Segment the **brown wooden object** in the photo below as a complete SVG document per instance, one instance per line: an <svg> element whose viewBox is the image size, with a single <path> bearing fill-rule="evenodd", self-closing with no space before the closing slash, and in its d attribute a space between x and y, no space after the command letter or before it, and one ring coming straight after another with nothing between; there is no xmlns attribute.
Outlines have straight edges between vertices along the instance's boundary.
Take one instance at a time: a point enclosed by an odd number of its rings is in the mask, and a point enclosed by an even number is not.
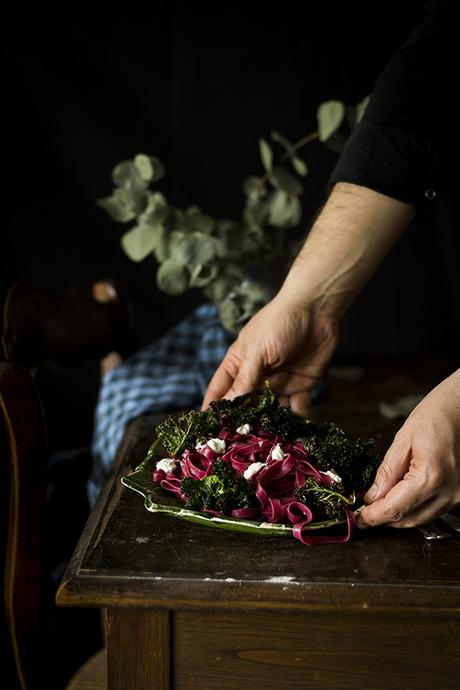
<svg viewBox="0 0 460 690"><path fill-rule="evenodd" d="M145 511L141 497L120 485L119 477L140 462L151 440L156 417L136 419L127 430L114 467L113 480L107 484L86 527L57 595L59 604L67 606L108 606L108 687L112 690L241 690L343 689L442 690L460 687L460 537L428 543L417 530L376 529L359 532L349 544L306 547L290 538L244 535L212 529ZM382 453L388 446L401 422L384 419L378 412L378 400L390 401L409 393L425 393L455 368L448 363L413 362L405 363L382 362L366 365L364 378L360 382L327 378L321 401L314 407L315 418L334 421L351 433L376 437Z"/></svg>
<svg viewBox="0 0 460 690"><path fill-rule="evenodd" d="M45 491L44 470L45 430L40 401L31 377L25 368L11 363L0 363L0 395L1 427L6 443L8 463L2 457L2 476L9 481L9 491L6 552L4 564L4 585L6 618L11 648L21 687L38 687L37 683L42 679L42 631L44 627L44 575L43 542ZM6 506L1 509L6 513Z"/></svg>
<svg viewBox="0 0 460 690"><path fill-rule="evenodd" d="M50 665L53 661L53 650L48 649L47 590L45 579L45 501L46 427L39 395L29 368L44 359L61 364L76 366L89 357L99 357L113 350L125 348L125 354L133 347L133 332L126 301L115 291L112 303L100 304L89 295L69 295L51 297L22 286L12 286L4 303L2 343L6 361L0 363L0 479L2 588L4 592L4 604L0 632L1 662L8 668L2 669L2 681L9 690L41 690L49 687ZM106 654L95 657L74 676L71 686L74 690L90 687L106 687ZM84 323L88 326L79 339L73 336ZM89 326L98 322L99 327L92 330ZM41 335L34 341L34 333Z"/></svg>

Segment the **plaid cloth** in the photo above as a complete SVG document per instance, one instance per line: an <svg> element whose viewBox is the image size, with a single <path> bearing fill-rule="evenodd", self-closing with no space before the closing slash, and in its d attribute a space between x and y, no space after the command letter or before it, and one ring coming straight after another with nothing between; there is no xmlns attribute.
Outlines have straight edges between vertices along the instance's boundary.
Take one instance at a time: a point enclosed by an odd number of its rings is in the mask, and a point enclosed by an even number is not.
<svg viewBox="0 0 460 690"><path fill-rule="evenodd" d="M200 406L209 381L225 354L233 339L223 328L219 320L217 309L214 305L206 304L196 309L192 314L161 337L106 374L102 379L95 414L95 423L92 448L94 463L93 470L88 483L88 495L92 506L104 482L121 440L127 423L141 414L188 408L196 408Z"/></svg>

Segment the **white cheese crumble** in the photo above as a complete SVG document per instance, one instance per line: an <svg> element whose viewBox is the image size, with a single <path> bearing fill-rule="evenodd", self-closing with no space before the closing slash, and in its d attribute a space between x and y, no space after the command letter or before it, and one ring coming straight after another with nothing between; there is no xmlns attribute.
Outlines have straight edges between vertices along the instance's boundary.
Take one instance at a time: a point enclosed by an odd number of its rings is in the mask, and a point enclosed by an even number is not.
<svg viewBox="0 0 460 690"><path fill-rule="evenodd" d="M164 458L160 460L159 460L156 465L156 469L161 470L162 470L167 473L169 472L173 472L175 470L176 466L176 460L171 458Z"/></svg>
<svg viewBox="0 0 460 690"><path fill-rule="evenodd" d="M254 462L249 465L244 472L243 475L245 479L250 480L261 468L265 467L265 463L259 462Z"/></svg>
<svg viewBox="0 0 460 690"><path fill-rule="evenodd" d="M236 429L236 433L240 434L241 435L246 435L250 433L251 432L251 428L250 424L246 423L240 426Z"/></svg>
<svg viewBox="0 0 460 690"><path fill-rule="evenodd" d="M195 449L200 452L206 447L206 442L204 443L202 443L199 441L198 440L195 446Z"/></svg>
<svg viewBox="0 0 460 690"><path fill-rule="evenodd" d="M279 443L274 446L274 447L271 451L271 455L272 459L277 460L282 460L284 457L284 453Z"/></svg>
<svg viewBox="0 0 460 690"><path fill-rule="evenodd" d="M226 447L225 440L217 438L215 438L207 441L207 445L215 452L219 454L224 453Z"/></svg>
<svg viewBox="0 0 460 690"><path fill-rule="evenodd" d="M341 477L334 472L330 470L323 473L327 475L335 482L340 482L342 481Z"/></svg>

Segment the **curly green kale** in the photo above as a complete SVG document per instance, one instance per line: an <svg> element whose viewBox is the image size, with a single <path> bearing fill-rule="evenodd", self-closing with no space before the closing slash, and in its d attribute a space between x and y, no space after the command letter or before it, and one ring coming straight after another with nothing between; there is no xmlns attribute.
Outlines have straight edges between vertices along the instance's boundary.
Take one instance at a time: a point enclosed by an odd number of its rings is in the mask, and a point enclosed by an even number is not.
<svg viewBox="0 0 460 690"><path fill-rule="evenodd" d="M308 506L311 509L315 519L336 519L342 517L344 508L352 506L355 502L356 498L354 493L348 495L342 482L335 482L328 485L320 485L313 477L309 477L304 484L296 489L294 493L297 499Z"/></svg>
<svg viewBox="0 0 460 690"><path fill-rule="evenodd" d="M234 430L240 426L247 423L253 425L257 417L257 409L250 394L235 397L233 400L221 400L213 401L206 412L209 416L209 420L228 427Z"/></svg>
<svg viewBox="0 0 460 690"><path fill-rule="evenodd" d="M169 416L156 428L157 435L166 450L173 456L180 454L186 448L190 449L194 448L197 441L219 432L220 425L218 420L209 419L207 413L191 411Z"/></svg>
<svg viewBox="0 0 460 690"><path fill-rule="evenodd" d="M282 436L286 439L293 439L305 433L306 427L306 420L292 412L289 407L278 405L273 405L260 416L260 424L264 430L277 435Z"/></svg>
<svg viewBox="0 0 460 690"><path fill-rule="evenodd" d="M213 473L202 480L195 479L187 477L182 480L181 490L188 497L185 507L195 511L212 510L228 515L233 509L251 507L255 506L256 500L253 486L245 479L237 474L230 464L218 459L213 463Z"/></svg>
<svg viewBox="0 0 460 690"><path fill-rule="evenodd" d="M375 442L371 439L353 439L333 423L323 423L310 426L309 433L302 438L305 449L310 453L312 461L323 471L332 470L340 476L344 486L347 491L365 492L371 484L379 463L379 459L373 448Z"/></svg>
<svg viewBox="0 0 460 690"><path fill-rule="evenodd" d="M198 441L202 442L218 434L222 427L226 426L233 430L245 424L250 424L253 430L260 428L289 440L300 438L315 464L323 471L332 470L340 476L347 491L364 492L371 484L380 460L373 450L373 441L366 439L354 440L333 423L318 423L304 419L291 411L289 407L280 405L267 381L265 390L260 394L238 396L233 400L215 400L205 412L192 411L170 416L157 427L157 436L166 450L173 456L177 456L185 449L193 449ZM151 452L156 452L156 442L152 447Z"/></svg>
<svg viewBox="0 0 460 690"><path fill-rule="evenodd" d="M249 424L253 427L258 426L261 415L269 408L275 409L279 405L267 381L265 391L254 398L251 394L241 395L232 400L220 400L212 402L207 410L201 412L195 411L185 412L178 415L170 415L157 428L157 434L165 449L174 456L178 455L186 448L191 449L195 447L196 442L205 440L217 434L224 425L234 430L245 424Z"/></svg>

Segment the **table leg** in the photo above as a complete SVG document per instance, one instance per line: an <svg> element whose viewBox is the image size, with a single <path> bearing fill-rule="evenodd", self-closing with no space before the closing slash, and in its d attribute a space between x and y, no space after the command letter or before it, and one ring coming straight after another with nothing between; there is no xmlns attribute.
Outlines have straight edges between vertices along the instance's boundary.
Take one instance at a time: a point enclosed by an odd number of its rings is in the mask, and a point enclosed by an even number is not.
<svg viewBox="0 0 460 690"><path fill-rule="evenodd" d="M170 686L169 611L135 608L137 609L112 608L107 611L108 690L169 690Z"/></svg>

